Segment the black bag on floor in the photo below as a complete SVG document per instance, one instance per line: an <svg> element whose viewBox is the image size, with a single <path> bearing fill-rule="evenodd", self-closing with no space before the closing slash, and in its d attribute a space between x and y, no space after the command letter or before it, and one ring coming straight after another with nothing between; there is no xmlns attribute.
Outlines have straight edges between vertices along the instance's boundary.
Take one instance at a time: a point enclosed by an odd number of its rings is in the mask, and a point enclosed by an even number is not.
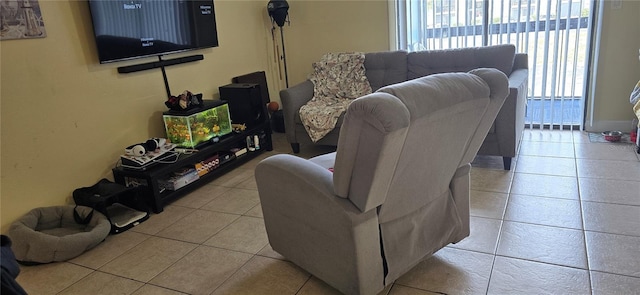
<svg viewBox="0 0 640 295"><path fill-rule="evenodd" d="M103 179L94 185L89 187L79 188L73 191L73 198L76 204L92 208L105 215L109 220L112 226L111 233L116 234L125 231L149 218L149 211L148 207L139 197L137 188L133 187L129 187L110 181L107 179Z"/></svg>

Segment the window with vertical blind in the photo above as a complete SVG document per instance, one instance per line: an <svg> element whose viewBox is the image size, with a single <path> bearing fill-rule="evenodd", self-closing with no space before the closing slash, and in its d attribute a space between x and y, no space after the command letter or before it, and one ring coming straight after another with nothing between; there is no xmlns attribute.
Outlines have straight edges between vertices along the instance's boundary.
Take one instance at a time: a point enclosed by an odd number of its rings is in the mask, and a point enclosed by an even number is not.
<svg viewBox="0 0 640 295"><path fill-rule="evenodd" d="M594 1L584 0L394 0L396 48L409 51L432 50L506 44L514 44L519 52L527 53L529 58L529 74L530 78L527 104L526 125L531 128L581 128L584 119L585 99L591 36L593 31L593 11Z"/></svg>

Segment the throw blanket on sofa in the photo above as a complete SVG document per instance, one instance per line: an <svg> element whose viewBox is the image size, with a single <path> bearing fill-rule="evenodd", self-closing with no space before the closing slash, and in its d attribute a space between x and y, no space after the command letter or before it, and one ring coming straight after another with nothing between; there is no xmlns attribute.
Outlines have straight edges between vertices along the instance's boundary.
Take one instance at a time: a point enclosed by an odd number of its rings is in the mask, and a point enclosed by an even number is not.
<svg viewBox="0 0 640 295"><path fill-rule="evenodd" d="M638 127L640 127L640 81L638 81L631 94L630 99L631 103L633 106L634 113L635 113L639 120Z"/></svg>
<svg viewBox="0 0 640 295"><path fill-rule="evenodd" d="M354 99L373 92L365 74L364 62L365 58L364 53L330 53L324 55L319 62L313 63L313 70L308 79L314 83L314 96L309 102L300 108L299 113L301 120L313 142L317 142L334 129L340 116Z"/></svg>

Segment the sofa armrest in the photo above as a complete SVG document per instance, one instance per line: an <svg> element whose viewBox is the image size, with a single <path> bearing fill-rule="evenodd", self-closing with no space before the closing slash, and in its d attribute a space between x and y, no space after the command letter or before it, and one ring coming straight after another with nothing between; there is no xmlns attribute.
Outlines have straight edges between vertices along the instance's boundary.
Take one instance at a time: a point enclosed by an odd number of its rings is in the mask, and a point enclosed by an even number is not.
<svg viewBox="0 0 640 295"><path fill-rule="evenodd" d="M295 130L295 118L296 114L303 105L313 98L314 90L314 85L309 79L301 83L280 91L285 129L287 140L291 143L295 143L300 142L296 139Z"/></svg>
<svg viewBox="0 0 640 295"><path fill-rule="evenodd" d="M523 95L526 97L528 82L528 69L524 68L525 69L518 69L514 70L508 78L509 84L509 88L512 89L518 89L519 92L523 92L522 96Z"/></svg>
<svg viewBox="0 0 640 295"><path fill-rule="evenodd" d="M495 130L498 140L499 151L498 155L505 157L514 157L517 153L517 151L524 128L524 119L525 115L528 86L528 69L518 69L513 71L509 77L509 88L510 92L495 121Z"/></svg>
<svg viewBox="0 0 640 295"><path fill-rule="evenodd" d="M516 133L517 138L516 145L516 149L519 145L520 141L525 125L525 115L527 103L528 96L528 92L529 70L526 68L522 68L514 71L511 75L509 81L510 89L517 89L516 100Z"/></svg>
<svg viewBox="0 0 640 295"><path fill-rule="evenodd" d="M334 191L333 174L330 170L311 161L290 154L280 154L269 157L258 164L255 171L255 177L263 206L269 207L271 201L277 199L281 201L288 199L289 204L284 207L287 211L314 208L314 211L323 215L334 215L333 219L340 219L344 221L362 213L356 206L347 199L337 196ZM313 207L320 205L317 209Z"/></svg>

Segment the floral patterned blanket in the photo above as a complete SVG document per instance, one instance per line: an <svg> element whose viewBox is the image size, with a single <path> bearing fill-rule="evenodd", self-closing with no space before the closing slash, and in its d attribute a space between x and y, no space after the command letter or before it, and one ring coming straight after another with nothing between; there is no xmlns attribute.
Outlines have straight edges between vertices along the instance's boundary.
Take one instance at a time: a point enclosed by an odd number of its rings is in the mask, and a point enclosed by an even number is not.
<svg viewBox="0 0 640 295"><path fill-rule="evenodd" d="M638 81L638 82L635 86L630 96L630 101L633 106L633 110L639 120L638 127L640 127L640 81Z"/></svg>
<svg viewBox="0 0 640 295"><path fill-rule="evenodd" d="M314 83L314 95L312 99L300 108L299 113L301 120L313 142L317 142L334 129L339 117L354 99L373 92L365 74L364 62L365 58L364 53L327 53L319 61L313 64L313 71L308 78Z"/></svg>

